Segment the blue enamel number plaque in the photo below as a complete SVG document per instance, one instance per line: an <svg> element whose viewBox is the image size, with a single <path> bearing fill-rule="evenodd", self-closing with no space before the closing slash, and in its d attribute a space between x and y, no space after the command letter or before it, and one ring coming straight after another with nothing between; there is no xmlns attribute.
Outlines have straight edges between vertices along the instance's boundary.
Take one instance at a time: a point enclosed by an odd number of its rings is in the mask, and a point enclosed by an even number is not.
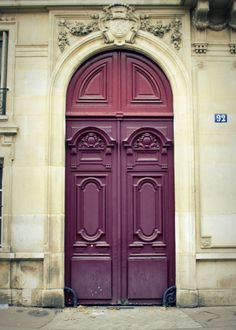
<svg viewBox="0 0 236 330"><path fill-rule="evenodd" d="M227 118L228 120L227 115L227 114L215 114L215 123L227 123Z"/></svg>

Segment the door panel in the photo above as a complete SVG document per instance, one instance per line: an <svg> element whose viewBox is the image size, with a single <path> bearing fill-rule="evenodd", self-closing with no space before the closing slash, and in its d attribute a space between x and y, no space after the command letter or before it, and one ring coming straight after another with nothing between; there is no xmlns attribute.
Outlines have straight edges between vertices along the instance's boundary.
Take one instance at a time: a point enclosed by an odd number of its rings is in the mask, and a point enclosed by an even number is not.
<svg viewBox="0 0 236 330"><path fill-rule="evenodd" d="M122 157L123 207L124 211L122 215L123 236L126 241L123 250L124 256L124 260L128 260L126 275L123 280L123 297L128 297L129 303L161 303L164 291L169 285L174 283L174 269L170 269L169 264L172 263L173 253L173 248L168 245L168 237L173 238L173 176L171 168L173 159L172 136L172 122L167 120L141 120L129 119L122 122L121 130L122 150Z"/></svg>
<svg viewBox="0 0 236 330"><path fill-rule="evenodd" d="M171 113L172 109L172 96L168 81L162 71L151 61L143 61L138 55L131 53L121 53L121 72L127 73L122 75L121 76L121 108L123 113L135 115L134 114L143 116L149 114L162 114Z"/></svg>
<svg viewBox="0 0 236 330"><path fill-rule="evenodd" d="M85 173L84 176L76 176L77 181L76 186L76 205L77 225L76 232L85 240L89 242L93 242L99 239L103 235L105 234L106 206L106 189L107 187L106 176L91 176Z"/></svg>
<svg viewBox="0 0 236 330"><path fill-rule="evenodd" d="M131 302L139 302L146 303L150 302L161 303L163 295L163 288L167 288L167 258L163 257L148 257L129 257L128 262L128 301Z"/></svg>
<svg viewBox="0 0 236 330"><path fill-rule="evenodd" d="M80 301L84 300L85 301L108 300L110 301L112 297L112 278L111 259L104 257L99 257L94 258L92 256L88 257L73 257L71 265L72 268L71 283L72 288L76 291Z"/></svg>
<svg viewBox="0 0 236 330"><path fill-rule="evenodd" d="M101 55L97 58L91 60L83 65L81 69L76 72L71 81L68 89L67 100L67 114L74 115L78 114L89 115L98 115L96 114L105 115L112 114L116 112L118 100L117 77L119 76L117 59L119 55L115 52L109 52Z"/></svg>
<svg viewBox="0 0 236 330"><path fill-rule="evenodd" d="M65 278L66 286L72 287L77 292L79 304L161 304L164 290L175 283L174 212L173 142L172 96L168 80L162 72L152 61L130 52L117 51L102 54L86 63L72 78L67 94L66 151L66 216L65 235L66 239Z"/></svg>
<svg viewBox="0 0 236 330"><path fill-rule="evenodd" d="M102 122L97 122L95 127L91 125L91 121L82 121L74 120L67 122L67 180L66 203L67 224L66 239L66 265L67 269L66 276L66 283L77 292L80 302L106 303L111 301L113 289L115 263L112 262L113 256L112 246L113 242L112 224L114 221L113 198L112 193L115 188L116 157L116 140L106 132L111 132L115 134L115 124L107 122L105 128Z"/></svg>

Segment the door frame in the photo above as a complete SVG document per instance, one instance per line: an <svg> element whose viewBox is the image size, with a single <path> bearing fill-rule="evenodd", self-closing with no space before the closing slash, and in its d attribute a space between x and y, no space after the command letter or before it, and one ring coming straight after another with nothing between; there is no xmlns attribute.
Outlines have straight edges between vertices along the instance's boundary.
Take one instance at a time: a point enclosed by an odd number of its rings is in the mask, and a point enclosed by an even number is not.
<svg viewBox="0 0 236 330"><path fill-rule="evenodd" d="M161 40L141 30L136 38L135 43L122 46L109 45L104 43L103 36L95 33L83 38L72 46L62 54L55 67L51 77L48 108L49 119L48 172L48 219L45 225L45 249L44 274L48 274L55 265L59 271L57 276L44 276L44 296L56 289L56 294L63 297L64 279L64 251L65 177L65 126L66 94L68 85L73 74L84 61L102 51L117 49L125 49L132 50L150 58L161 67L168 79L172 88L173 98L174 126L174 138L175 144L174 157L175 189L175 222L176 240L175 244L176 258L177 305L193 306L197 304L195 244L196 230L195 219L196 215L195 206L194 179L194 121L192 101L192 86L190 68L184 64L178 54Z"/></svg>

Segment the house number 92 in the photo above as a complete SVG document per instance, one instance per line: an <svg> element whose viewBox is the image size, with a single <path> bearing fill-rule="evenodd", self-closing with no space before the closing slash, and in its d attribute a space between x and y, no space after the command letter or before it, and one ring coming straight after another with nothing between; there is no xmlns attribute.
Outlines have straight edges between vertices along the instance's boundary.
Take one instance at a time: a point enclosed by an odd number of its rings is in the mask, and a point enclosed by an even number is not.
<svg viewBox="0 0 236 330"><path fill-rule="evenodd" d="M227 121L227 114L215 114L215 122L218 123L226 123Z"/></svg>

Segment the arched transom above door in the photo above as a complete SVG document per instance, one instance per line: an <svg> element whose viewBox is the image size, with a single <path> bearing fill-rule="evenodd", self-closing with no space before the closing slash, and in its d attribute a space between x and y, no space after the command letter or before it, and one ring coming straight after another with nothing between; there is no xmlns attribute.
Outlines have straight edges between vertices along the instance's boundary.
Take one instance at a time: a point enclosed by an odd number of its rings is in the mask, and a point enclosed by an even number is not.
<svg viewBox="0 0 236 330"><path fill-rule="evenodd" d="M137 54L126 51L114 51L101 54L84 64L83 68L75 73L70 83L67 101L67 115L73 116L90 115L106 115L127 116L132 115L145 116L149 115L162 116L172 116L172 97L170 85L162 70L150 60Z"/></svg>

